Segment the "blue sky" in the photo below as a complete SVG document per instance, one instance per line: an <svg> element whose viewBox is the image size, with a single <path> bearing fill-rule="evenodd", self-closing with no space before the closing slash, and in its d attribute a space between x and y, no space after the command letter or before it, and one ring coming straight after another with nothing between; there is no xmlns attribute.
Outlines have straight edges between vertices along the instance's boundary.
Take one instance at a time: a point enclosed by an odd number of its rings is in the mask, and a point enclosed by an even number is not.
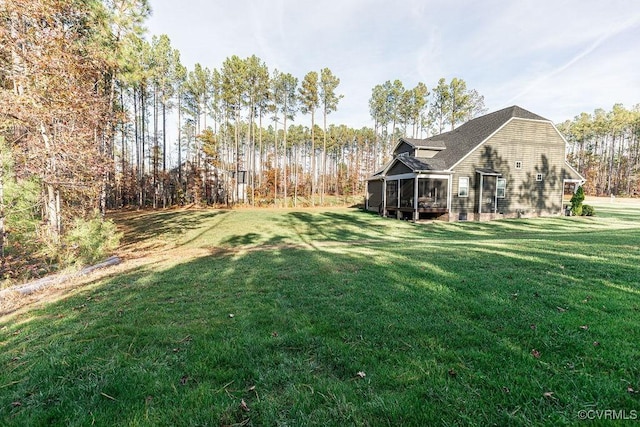
<svg viewBox="0 0 640 427"><path fill-rule="evenodd" d="M301 80L307 72L328 67L342 80L337 92L345 95L336 111L329 116L329 123L355 127L372 126L368 106L372 87L388 80L400 79L408 89L421 81L431 88L441 78L459 77L485 97L486 108L492 111L515 104L557 122L572 118L582 112L592 112L597 108L611 109L614 103L622 103L628 108L640 103L640 4L635 0L554 0L484 0L480 1L438 0L149 0L154 13L147 23L150 35L168 34L175 48L180 50L183 63L191 70L196 61L210 68L219 68L228 56L237 55L243 58L255 54L269 66L292 74ZM308 125L309 117L298 116L295 123Z"/></svg>

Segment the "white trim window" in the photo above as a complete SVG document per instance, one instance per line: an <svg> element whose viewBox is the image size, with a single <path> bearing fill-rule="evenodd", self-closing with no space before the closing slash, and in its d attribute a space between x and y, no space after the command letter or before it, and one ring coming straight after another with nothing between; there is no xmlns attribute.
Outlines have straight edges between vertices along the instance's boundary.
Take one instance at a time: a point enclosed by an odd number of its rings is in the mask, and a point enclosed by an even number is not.
<svg viewBox="0 0 640 427"><path fill-rule="evenodd" d="M522 169L522 161L516 161L515 164L515 169Z"/></svg>
<svg viewBox="0 0 640 427"><path fill-rule="evenodd" d="M537 173L536 176L536 181L539 182L543 181L543 174L541 173Z"/></svg>
<svg viewBox="0 0 640 427"><path fill-rule="evenodd" d="M496 195L497 198L505 198L506 196L506 179L504 178L498 178L497 180Z"/></svg>
<svg viewBox="0 0 640 427"><path fill-rule="evenodd" d="M458 190L458 197L468 197L469 195L469 177L459 177Z"/></svg>

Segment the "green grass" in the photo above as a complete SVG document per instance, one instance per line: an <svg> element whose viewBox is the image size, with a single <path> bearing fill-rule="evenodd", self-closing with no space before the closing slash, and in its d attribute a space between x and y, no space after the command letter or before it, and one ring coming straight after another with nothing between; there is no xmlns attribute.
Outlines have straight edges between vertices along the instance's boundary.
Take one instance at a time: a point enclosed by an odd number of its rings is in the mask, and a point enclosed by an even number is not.
<svg viewBox="0 0 640 427"><path fill-rule="evenodd" d="M590 203L596 206L596 217L508 220L485 223L449 223L415 224L382 218L352 209L306 210L171 211L118 216L117 220L126 233L124 250L155 255L155 263L143 264L120 275L85 286L61 301L0 319L0 425L255 425L573 425L581 410L640 412L640 384L640 206Z"/></svg>

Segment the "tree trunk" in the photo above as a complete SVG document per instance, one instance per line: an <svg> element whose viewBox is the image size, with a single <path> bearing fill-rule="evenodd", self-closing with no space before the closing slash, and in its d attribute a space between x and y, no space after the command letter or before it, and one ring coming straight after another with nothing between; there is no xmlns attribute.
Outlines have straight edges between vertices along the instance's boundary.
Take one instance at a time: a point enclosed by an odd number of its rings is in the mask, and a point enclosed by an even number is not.
<svg viewBox="0 0 640 427"><path fill-rule="evenodd" d="M264 165L263 151L262 130L262 110L259 117L259 153L260 173L258 176L258 187L262 187L262 177L263 173L262 173Z"/></svg>
<svg viewBox="0 0 640 427"><path fill-rule="evenodd" d="M283 176L282 178L283 182L284 204L285 209L288 205L287 196L287 158L288 160L287 151L287 129L286 125L287 121L287 115L285 112L283 125L284 126L283 131L284 138L283 143ZM286 112L286 100L285 102L285 110Z"/></svg>
<svg viewBox="0 0 640 427"><path fill-rule="evenodd" d="M326 110L325 106L323 117L323 143L322 162L322 166L321 189L321 200L320 205L324 205L325 201L324 200L326 188L325 185L326 185L325 181L326 177L326 165L327 157L326 146L327 140L326 121L327 117Z"/></svg>
<svg viewBox="0 0 640 427"><path fill-rule="evenodd" d="M145 98L144 94L145 90L144 86L141 86L140 91L140 108L141 112L140 125L141 130L140 151L140 184L139 192L140 190L139 206L144 208L145 202L145 137L146 139L145 130L145 124L146 120L145 113Z"/></svg>
<svg viewBox="0 0 640 427"><path fill-rule="evenodd" d="M121 124L121 171L120 194L120 198L121 208L125 206L126 196L125 190L126 186L126 169L125 154L126 150L125 146L126 140L126 135L124 119L121 119L120 126ZM124 97L123 90L121 87L120 94L120 102L123 109L124 107Z"/></svg>
<svg viewBox="0 0 640 427"><path fill-rule="evenodd" d="M5 249L5 224L4 201L4 174L5 169L4 154L0 152L0 258L2 258L2 263L4 263ZM0 147L3 151L5 150L4 143L4 139L0 136Z"/></svg>
<svg viewBox="0 0 640 427"><path fill-rule="evenodd" d="M167 193L166 189L167 185L166 180L166 102L163 98L162 103L162 142L163 140L162 149L163 162L162 164L161 191L163 203L163 208L166 208L167 204Z"/></svg>
<svg viewBox="0 0 640 427"><path fill-rule="evenodd" d="M47 175L44 182L45 188L45 198L44 209L47 226L47 231L48 237L54 244L58 244L60 240L61 229L60 208L59 193L52 180L55 176L56 168L52 145L44 123L40 123L40 133L44 144L47 157Z"/></svg>
<svg viewBox="0 0 640 427"><path fill-rule="evenodd" d="M278 121L277 114L275 117L274 152L274 159L273 163L274 175L274 206L278 207L277 206L278 188L278 149L277 134L278 126L277 128Z"/></svg>
<svg viewBox="0 0 640 427"><path fill-rule="evenodd" d="M314 134L315 122L315 115L313 109L311 112L311 150L310 154L311 160L311 176L310 195L311 203L312 207L315 206L315 180L316 170L315 147L315 138Z"/></svg>
<svg viewBox="0 0 640 427"><path fill-rule="evenodd" d="M184 194L185 188L183 187L182 174L182 158L181 151L182 151L181 142L181 93L178 93L178 184L180 187L181 193Z"/></svg>
<svg viewBox="0 0 640 427"><path fill-rule="evenodd" d="M153 147L152 151L153 183L153 209L157 208L158 190L158 162L159 158L158 153L158 93L157 86L154 85L153 92Z"/></svg>
<svg viewBox="0 0 640 427"><path fill-rule="evenodd" d="M240 171L239 164L240 160L239 143L239 126L238 111L235 114L235 133L234 131L235 139L235 196L233 202L237 203L239 199L239 169Z"/></svg>
<svg viewBox="0 0 640 427"><path fill-rule="evenodd" d="M295 181L294 188L294 197L293 206L297 208L297 195L299 182L298 175L298 148L297 150L298 145L297 144L293 147L294 149L294 177Z"/></svg>
<svg viewBox="0 0 640 427"><path fill-rule="evenodd" d="M607 180L607 188L609 195L613 195L614 193L613 192L612 179L614 163L615 153L615 146L616 138L614 133L612 136L612 141L610 149L609 168Z"/></svg>

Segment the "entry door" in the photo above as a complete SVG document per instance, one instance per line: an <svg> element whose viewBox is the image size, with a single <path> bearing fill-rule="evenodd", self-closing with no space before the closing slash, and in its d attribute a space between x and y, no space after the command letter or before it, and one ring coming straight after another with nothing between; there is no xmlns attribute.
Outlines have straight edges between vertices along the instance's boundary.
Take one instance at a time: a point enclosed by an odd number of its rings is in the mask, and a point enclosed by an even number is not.
<svg viewBox="0 0 640 427"><path fill-rule="evenodd" d="M493 213L496 208L496 195L497 177L488 175L481 176L482 185L481 200L480 199L481 211L483 213Z"/></svg>

